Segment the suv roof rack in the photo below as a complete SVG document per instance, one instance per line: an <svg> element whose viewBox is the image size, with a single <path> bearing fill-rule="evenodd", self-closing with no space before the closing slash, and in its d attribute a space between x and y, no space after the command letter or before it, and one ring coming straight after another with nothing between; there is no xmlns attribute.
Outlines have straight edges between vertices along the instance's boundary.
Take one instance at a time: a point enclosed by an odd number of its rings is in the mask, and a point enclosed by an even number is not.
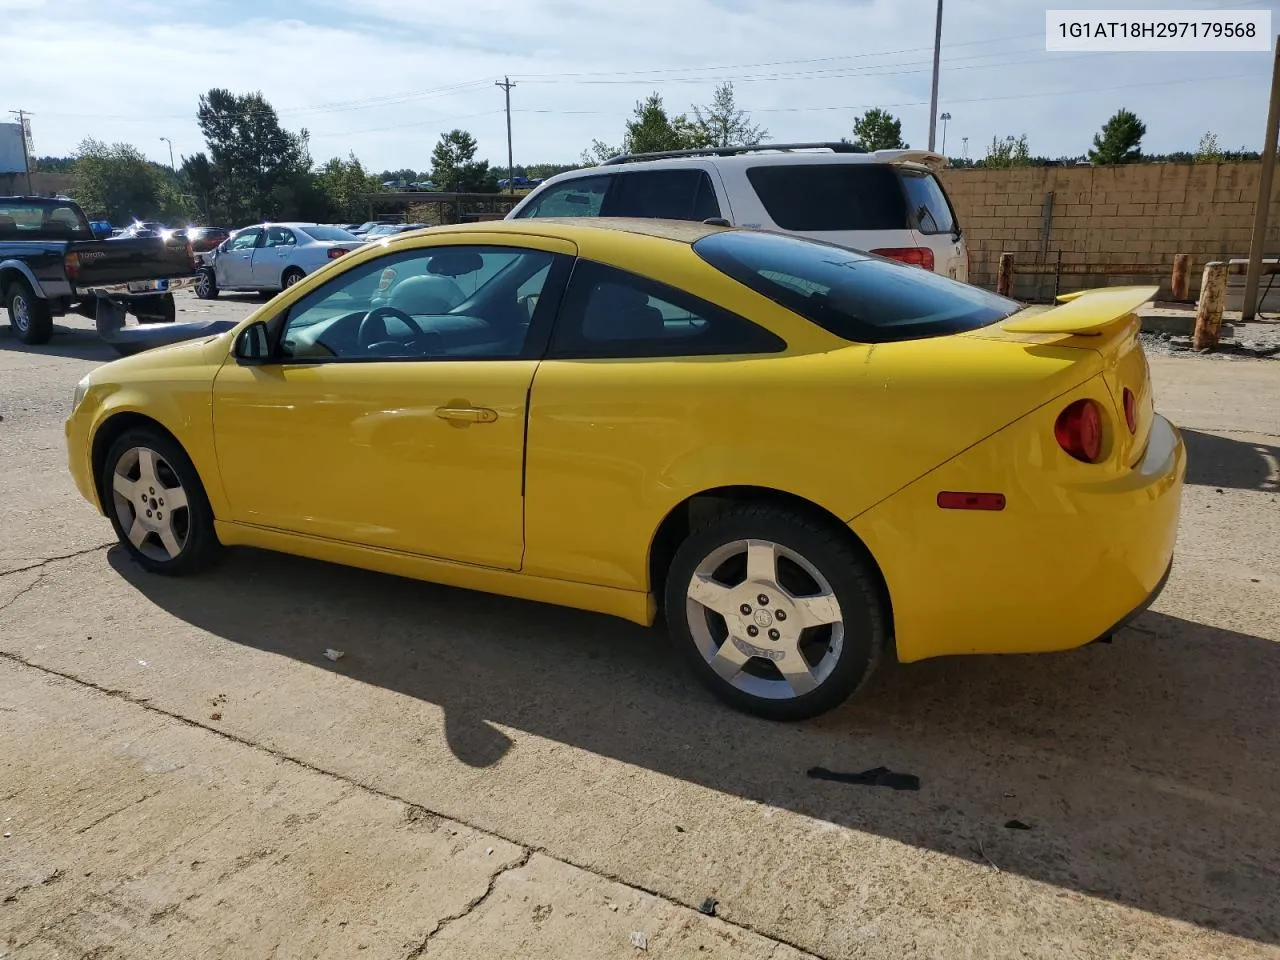
<svg viewBox="0 0 1280 960"><path fill-rule="evenodd" d="M729 147L715 147L675 150L632 154L626 153L617 155L598 164L602 166L670 158L706 156L731 156L760 151L789 151L803 149L817 149L824 148L836 153L850 153L863 154L867 152L851 143L844 141L824 141L769 144L758 144Z"/></svg>

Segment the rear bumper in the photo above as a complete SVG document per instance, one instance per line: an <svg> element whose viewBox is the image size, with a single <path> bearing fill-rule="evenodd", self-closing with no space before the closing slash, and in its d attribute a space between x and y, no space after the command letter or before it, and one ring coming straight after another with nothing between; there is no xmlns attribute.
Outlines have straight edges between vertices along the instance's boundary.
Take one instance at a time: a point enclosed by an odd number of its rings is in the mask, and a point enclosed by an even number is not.
<svg viewBox="0 0 1280 960"><path fill-rule="evenodd" d="M152 296L192 286L196 283L197 277L193 275L184 277L159 279L104 285L96 285L77 289L79 293L102 295L126 299L136 296Z"/></svg>
<svg viewBox="0 0 1280 960"><path fill-rule="evenodd" d="M1166 419L1156 416L1143 461L1132 468L1090 473L1085 464L1056 474L1049 465L1061 460L1061 452L1043 446L1044 424L1037 422L1003 431L911 485L850 524L879 562L890 593L898 657L904 662L942 655L1045 652L1080 647L1120 627L1156 599L1169 573L1176 537L1186 459L1180 434ZM1009 503L1004 511L942 510L935 500L940 490L1005 492Z"/></svg>

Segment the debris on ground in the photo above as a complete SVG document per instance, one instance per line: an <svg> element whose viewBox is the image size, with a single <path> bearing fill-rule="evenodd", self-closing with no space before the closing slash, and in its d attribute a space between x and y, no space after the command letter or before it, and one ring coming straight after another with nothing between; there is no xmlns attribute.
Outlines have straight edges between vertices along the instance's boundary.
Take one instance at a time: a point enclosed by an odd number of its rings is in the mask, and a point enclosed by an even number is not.
<svg viewBox="0 0 1280 960"><path fill-rule="evenodd" d="M630 934L630 944L637 949L643 951L647 951L647 936L642 932L635 931Z"/></svg>
<svg viewBox="0 0 1280 960"><path fill-rule="evenodd" d="M807 775L811 778L851 784L889 787L894 790L919 791L921 782L917 776L909 774L893 772L882 766L858 773L835 772L822 767L814 767L808 770Z"/></svg>
<svg viewBox="0 0 1280 960"><path fill-rule="evenodd" d="M222 713L217 711L210 714L210 719L214 721L220 721L222 718Z"/></svg>
<svg viewBox="0 0 1280 960"><path fill-rule="evenodd" d="M716 916L716 909L719 902L713 897L707 897L698 908L700 913L709 916Z"/></svg>
<svg viewBox="0 0 1280 960"><path fill-rule="evenodd" d="M336 662L345 656L345 652L333 648L329 648L325 650L323 654L326 659Z"/></svg>
<svg viewBox="0 0 1280 960"><path fill-rule="evenodd" d="M1006 822L1004 825L1006 829L1023 830L1032 830L1031 826L1017 819L1013 819Z"/></svg>

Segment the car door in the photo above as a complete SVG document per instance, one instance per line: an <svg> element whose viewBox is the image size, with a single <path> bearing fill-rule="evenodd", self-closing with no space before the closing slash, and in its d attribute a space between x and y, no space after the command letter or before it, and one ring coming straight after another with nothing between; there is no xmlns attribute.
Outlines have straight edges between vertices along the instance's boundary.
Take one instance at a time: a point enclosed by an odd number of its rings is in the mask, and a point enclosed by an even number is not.
<svg viewBox="0 0 1280 960"><path fill-rule="evenodd" d="M474 233L463 247L453 238L431 238L348 268L305 296L288 302L268 325L266 362L224 364L214 384L214 432L222 483L235 522L384 549L503 569L520 569L523 551L523 464L528 392L576 250L568 241ZM468 277L487 272L488 281L469 291Z"/></svg>
<svg viewBox="0 0 1280 960"><path fill-rule="evenodd" d="M253 227L239 231L215 260L218 286L230 288L250 286L252 281L252 262L254 251L263 238L264 232L261 228Z"/></svg>
<svg viewBox="0 0 1280 960"><path fill-rule="evenodd" d="M263 243L253 251L251 273L253 286L264 290L282 287L282 275L292 256L297 252L298 238L293 229L278 225L271 225L266 228Z"/></svg>

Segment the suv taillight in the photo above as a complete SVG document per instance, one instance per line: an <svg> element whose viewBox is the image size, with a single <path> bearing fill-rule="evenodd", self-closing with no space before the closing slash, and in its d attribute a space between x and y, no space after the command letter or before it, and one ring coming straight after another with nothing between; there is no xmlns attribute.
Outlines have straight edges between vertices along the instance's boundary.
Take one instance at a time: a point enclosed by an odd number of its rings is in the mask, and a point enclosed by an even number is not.
<svg viewBox="0 0 1280 960"><path fill-rule="evenodd" d="M870 253L895 260L906 264L923 268L932 272L934 269L935 263L933 251L927 247L910 247L906 248L888 248L872 249Z"/></svg>
<svg viewBox="0 0 1280 960"><path fill-rule="evenodd" d="M1082 399L1072 403L1063 410L1055 423L1055 438L1062 449L1072 457L1086 463L1096 463L1102 458L1103 442L1102 411L1100 405L1090 399Z"/></svg>

